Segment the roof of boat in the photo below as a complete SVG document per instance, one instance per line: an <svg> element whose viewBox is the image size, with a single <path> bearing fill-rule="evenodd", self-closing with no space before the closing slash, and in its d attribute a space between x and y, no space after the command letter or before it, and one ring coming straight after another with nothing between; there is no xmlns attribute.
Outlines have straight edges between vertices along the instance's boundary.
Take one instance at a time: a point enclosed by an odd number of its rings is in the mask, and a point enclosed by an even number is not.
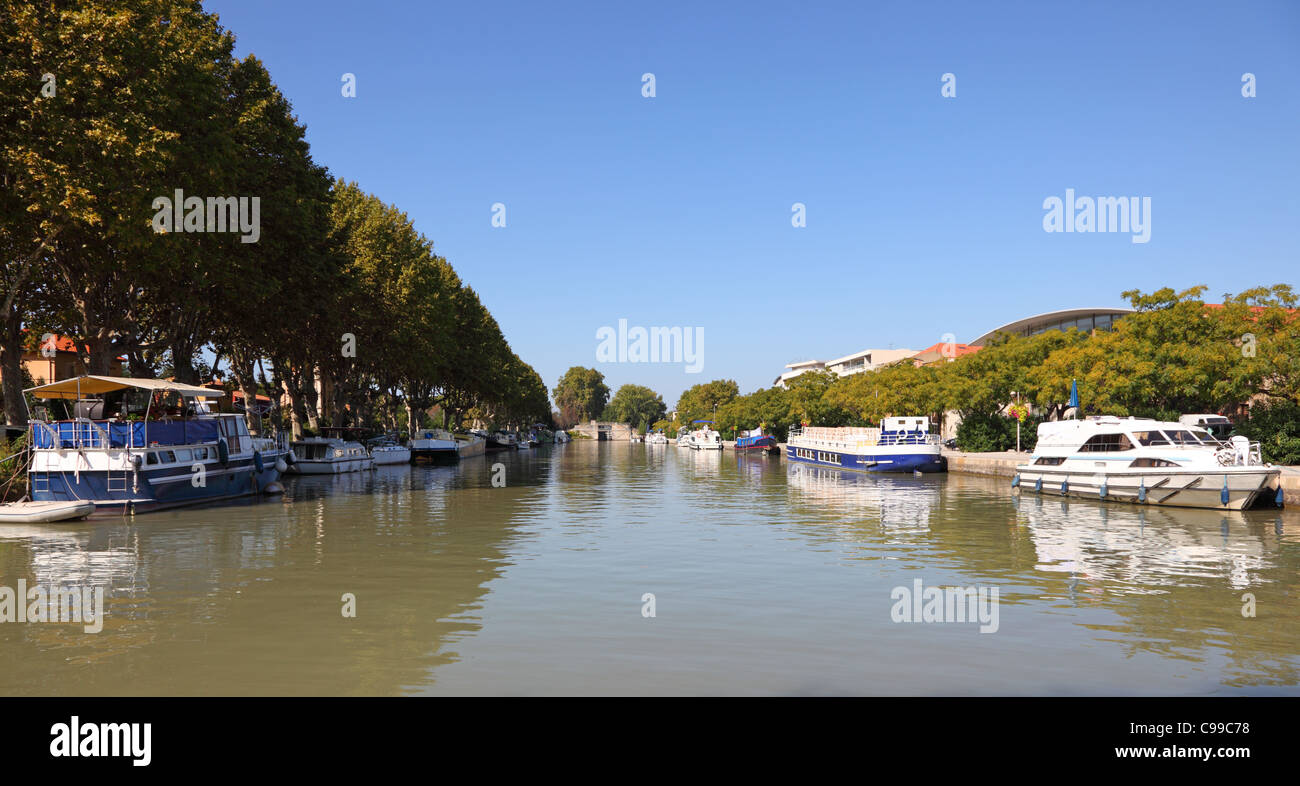
<svg viewBox="0 0 1300 786"><path fill-rule="evenodd" d="M31 388L24 390L38 398L48 398L76 400L89 394L99 394L128 389L141 389L160 392L173 392L187 398L220 398L224 393L210 389L169 380L91 375L82 375Z"/></svg>
<svg viewBox="0 0 1300 786"><path fill-rule="evenodd" d="M1072 419L1042 422L1039 426L1039 434L1075 431L1095 431L1103 429L1114 430L1174 430L1199 429L1197 426L1175 421L1161 421L1148 418L1107 416L1091 416L1085 419Z"/></svg>

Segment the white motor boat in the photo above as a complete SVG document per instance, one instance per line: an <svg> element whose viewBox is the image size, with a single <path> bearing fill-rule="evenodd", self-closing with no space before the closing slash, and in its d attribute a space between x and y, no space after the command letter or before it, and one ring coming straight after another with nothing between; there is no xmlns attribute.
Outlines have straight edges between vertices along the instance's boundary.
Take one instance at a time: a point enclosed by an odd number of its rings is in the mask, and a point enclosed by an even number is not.
<svg viewBox="0 0 1300 786"><path fill-rule="evenodd" d="M413 460L417 461L446 459L453 461L459 459L459 445L453 434L443 429L426 429L419 432L409 440Z"/></svg>
<svg viewBox="0 0 1300 786"><path fill-rule="evenodd" d="M401 445L392 439L385 439L371 445L370 452L375 464L376 465L410 464L412 452L409 447Z"/></svg>
<svg viewBox="0 0 1300 786"><path fill-rule="evenodd" d="M571 438L567 432L563 430L557 430L555 433L555 441L557 444L562 443L567 443L571 441Z"/></svg>
<svg viewBox="0 0 1300 786"><path fill-rule="evenodd" d="M711 428L712 421L695 421L695 423L704 424L702 428L691 432L691 447L697 450L723 450L721 434Z"/></svg>
<svg viewBox="0 0 1300 786"><path fill-rule="evenodd" d="M1262 461L1259 443L1238 436L1222 443L1203 427L1146 419L1105 416L1040 424L1037 445L1027 464L1019 465L1012 487L1047 494L1170 506L1240 510L1252 505L1256 500L1280 495L1280 469Z"/></svg>
<svg viewBox="0 0 1300 786"><path fill-rule="evenodd" d="M667 445L669 441L666 435L661 431L659 432L654 432L646 436L645 439L646 444L651 445Z"/></svg>
<svg viewBox="0 0 1300 786"><path fill-rule="evenodd" d="M676 442L678 447L682 447L689 448L693 446L693 432L690 431L683 427L679 431Z"/></svg>
<svg viewBox="0 0 1300 786"><path fill-rule="evenodd" d="M292 447L295 460L288 470L301 474L335 474L373 469L374 459L364 446L357 442L330 437L313 437L292 442Z"/></svg>

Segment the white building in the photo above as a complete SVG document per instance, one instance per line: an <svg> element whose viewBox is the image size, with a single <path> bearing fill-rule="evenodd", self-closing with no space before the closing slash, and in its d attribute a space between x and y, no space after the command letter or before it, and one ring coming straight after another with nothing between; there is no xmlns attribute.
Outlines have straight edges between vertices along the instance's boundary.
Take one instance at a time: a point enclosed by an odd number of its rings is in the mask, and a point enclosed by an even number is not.
<svg viewBox="0 0 1300 786"><path fill-rule="evenodd" d="M858 352L829 361L810 360L791 363L786 365L787 371L779 375L773 382L774 386L784 388L788 380L808 371L817 370L830 370L838 376L846 376L867 371L872 371L884 366L915 355L917 351L908 349L866 349Z"/></svg>

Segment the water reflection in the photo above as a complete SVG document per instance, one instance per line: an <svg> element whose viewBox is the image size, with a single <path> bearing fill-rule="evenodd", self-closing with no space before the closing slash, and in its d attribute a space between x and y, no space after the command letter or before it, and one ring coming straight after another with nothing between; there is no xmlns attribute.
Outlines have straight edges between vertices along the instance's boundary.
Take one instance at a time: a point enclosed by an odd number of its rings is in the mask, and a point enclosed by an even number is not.
<svg viewBox="0 0 1300 786"><path fill-rule="evenodd" d="M874 475L787 463L778 458L615 443L575 443L471 458L453 467L382 467L371 473L291 478L282 497L88 523L0 528L0 583L91 584L106 587L107 622L99 635L71 625L0 624L0 690L8 694L777 693L1199 693L1232 690L1295 690L1300 659L1300 546L1296 511L1224 513L1010 496L1003 479ZM946 626L900 626L889 621L890 589L918 577L930 585L995 585L1001 588L1002 626L994 636ZM643 592L658 593L659 615L650 620L639 613ZM344 592L356 596L356 618L342 616ZM1254 618L1241 615L1247 592L1259 610Z"/></svg>
<svg viewBox="0 0 1300 786"><path fill-rule="evenodd" d="M793 497L803 504L811 504L840 516L874 520L884 527L896 530L928 530L931 513L940 501L941 481L934 477L915 477L910 475L873 474L827 468L793 462L787 465L787 483Z"/></svg>

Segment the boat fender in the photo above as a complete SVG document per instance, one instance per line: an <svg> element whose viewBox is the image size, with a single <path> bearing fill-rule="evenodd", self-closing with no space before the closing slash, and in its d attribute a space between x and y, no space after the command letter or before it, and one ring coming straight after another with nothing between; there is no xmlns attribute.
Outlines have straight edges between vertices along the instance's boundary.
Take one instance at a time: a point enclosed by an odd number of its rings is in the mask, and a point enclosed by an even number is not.
<svg viewBox="0 0 1300 786"><path fill-rule="evenodd" d="M264 462L260 451L254 451L253 458L254 464L257 471L260 474L264 472L265 468Z"/></svg>
<svg viewBox="0 0 1300 786"><path fill-rule="evenodd" d="M1011 483L1012 488L1019 488L1021 479L1018 472L1013 478L1012 485Z"/></svg>
<svg viewBox="0 0 1300 786"><path fill-rule="evenodd" d="M1041 476L1036 480L1035 487L1035 492L1041 493L1042 489L1042 478Z"/></svg>
<svg viewBox="0 0 1300 786"><path fill-rule="evenodd" d="M228 465L229 461L229 446L227 440L223 437L218 439L217 446L219 462L224 466Z"/></svg>
<svg viewBox="0 0 1300 786"><path fill-rule="evenodd" d="M280 458L276 460L275 467L280 474L284 474L287 470L288 466L284 458Z"/></svg>
<svg viewBox="0 0 1300 786"><path fill-rule="evenodd" d="M1068 494L1069 487L1068 482L1068 477L1061 482L1060 492L1062 496Z"/></svg>
<svg viewBox="0 0 1300 786"><path fill-rule="evenodd" d="M134 468L138 470L143 462L143 456L139 454L135 454L130 457L130 461Z"/></svg>
<svg viewBox="0 0 1300 786"><path fill-rule="evenodd" d="M296 457L293 451L291 449L285 456L285 460L288 466L296 465Z"/></svg>
<svg viewBox="0 0 1300 786"><path fill-rule="evenodd" d="M1224 479L1224 483L1220 495L1221 503L1226 506L1229 501L1229 491L1227 477L1225 474Z"/></svg>
<svg viewBox="0 0 1300 786"><path fill-rule="evenodd" d="M1138 501L1145 504L1147 497L1147 491L1145 487L1144 479L1140 479L1140 485L1138 490L1137 497Z"/></svg>
<svg viewBox="0 0 1300 786"><path fill-rule="evenodd" d="M1099 489L1099 498L1103 500L1107 498L1108 492L1108 484L1104 479Z"/></svg>
<svg viewBox="0 0 1300 786"><path fill-rule="evenodd" d="M1279 485L1275 497L1275 503L1278 508L1284 507L1284 493L1283 489L1279 483Z"/></svg>

